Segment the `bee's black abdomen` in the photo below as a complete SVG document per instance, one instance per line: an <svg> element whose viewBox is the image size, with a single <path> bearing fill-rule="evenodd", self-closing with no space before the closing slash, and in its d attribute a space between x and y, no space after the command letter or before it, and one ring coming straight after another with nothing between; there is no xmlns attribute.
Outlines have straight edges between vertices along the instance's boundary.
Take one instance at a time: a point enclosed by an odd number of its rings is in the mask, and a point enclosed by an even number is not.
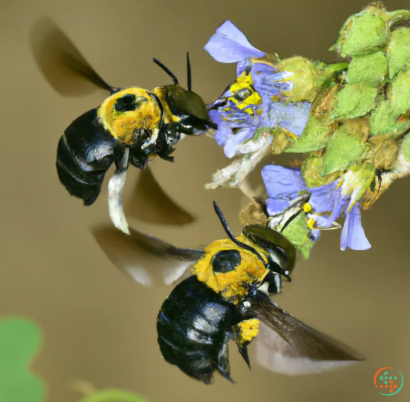
<svg viewBox="0 0 410 402"><path fill-rule="evenodd" d="M97 119L97 110L95 108L76 119L66 130L64 134L60 139L57 152L57 171L60 180L70 194L79 198L83 199L85 205L91 205L98 197L105 174L114 161L121 156L121 151L118 146L116 141L99 123Z"/></svg>
<svg viewBox="0 0 410 402"><path fill-rule="evenodd" d="M57 170L60 181L66 188L69 193L73 196L83 199L85 205L90 205L95 201L99 194L104 174L105 173L84 171L81 165L76 161L67 145L64 136L60 139L58 146Z"/></svg>
<svg viewBox="0 0 410 402"><path fill-rule="evenodd" d="M226 302L216 293L195 277L191 277L179 284L163 304L157 320L158 340L163 357L168 362L177 366L186 374L207 384L211 382L214 370L218 371L229 379L228 341L231 328L235 323L235 307L231 304Z"/></svg>

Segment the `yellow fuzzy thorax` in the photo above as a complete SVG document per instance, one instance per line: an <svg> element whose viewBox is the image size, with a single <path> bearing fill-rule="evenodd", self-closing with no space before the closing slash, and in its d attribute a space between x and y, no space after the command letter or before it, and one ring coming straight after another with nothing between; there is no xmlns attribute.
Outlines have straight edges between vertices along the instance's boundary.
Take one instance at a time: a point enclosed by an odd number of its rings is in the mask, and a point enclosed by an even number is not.
<svg viewBox="0 0 410 402"><path fill-rule="evenodd" d="M252 109L247 106L254 105L259 105L262 103L262 99L260 95L255 91L252 85L253 81L252 77L250 73L243 72L231 86L229 89L233 94L242 89L248 89L252 94L242 101L238 101L234 96L227 98L237 105L240 110L246 109L244 111L252 115L253 113Z"/></svg>
<svg viewBox="0 0 410 402"><path fill-rule="evenodd" d="M161 111L159 105L152 98L147 90L141 88L131 87L122 90L113 94L104 101L98 109L98 116L103 126L114 138L127 145L133 145L135 141L135 134L140 130L145 130L151 132L158 128L161 122ZM135 95L136 98L143 100L136 110L122 112L115 109L115 105L118 99L125 95Z"/></svg>
<svg viewBox="0 0 410 402"><path fill-rule="evenodd" d="M260 323L258 319L249 319L239 323L233 327L234 335L234 339L241 348L245 344L250 342L258 335L259 331L259 327Z"/></svg>
<svg viewBox="0 0 410 402"><path fill-rule="evenodd" d="M227 301L237 304L245 297L251 284L261 284L266 276L269 272L264 263L253 253L237 245L229 239L224 239L215 241L206 247L204 255L193 268L193 272L197 277L199 281L206 283L206 285L217 293L220 293L223 298ZM241 263L235 270L225 273L215 273L212 264L212 259L216 253L226 250L236 250L240 253L241 259ZM268 253L243 235L236 238L241 242L251 246L258 251L267 264L267 260Z"/></svg>

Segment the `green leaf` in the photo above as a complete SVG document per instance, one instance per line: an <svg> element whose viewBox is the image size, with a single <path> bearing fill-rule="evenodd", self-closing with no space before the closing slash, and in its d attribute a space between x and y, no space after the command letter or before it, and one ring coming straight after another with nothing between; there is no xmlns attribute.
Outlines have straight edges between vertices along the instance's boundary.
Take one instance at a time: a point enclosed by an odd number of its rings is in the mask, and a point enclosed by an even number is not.
<svg viewBox="0 0 410 402"><path fill-rule="evenodd" d="M281 60L277 68L280 71L286 71L291 72L294 74L282 81L291 81L293 85L291 90L289 92L285 92L287 99L291 102L299 102L305 100L312 101L316 96L322 80L320 79L322 71L325 71L325 64L321 62L313 62L306 58L297 56Z"/></svg>
<svg viewBox="0 0 410 402"><path fill-rule="evenodd" d="M368 86L376 88L382 80L387 74L388 70L387 65L387 60L383 53L379 51L370 54L359 56L354 56L348 68L347 77L347 81L351 84L360 84L362 83Z"/></svg>
<svg viewBox="0 0 410 402"><path fill-rule="evenodd" d="M337 103L332 116L333 119L351 119L363 116L372 110L375 106L377 94L377 89L361 84L348 84L336 94Z"/></svg>
<svg viewBox="0 0 410 402"><path fill-rule="evenodd" d="M45 387L43 383L36 375L32 374L29 366L35 355L38 354L42 341L41 330L35 323L25 318L13 317L0 321L0 397L2 402L39 402L44 401L45 395Z"/></svg>
<svg viewBox="0 0 410 402"><path fill-rule="evenodd" d="M305 213L300 213L297 217L293 219L283 231L283 233L302 255L304 259L308 259L309 255L314 243L308 236L311 231L307 224L306 216Z"/></svg>
<svg viewBox="0 0 410 402"><path fill-rule="evenodd" d="M334 132L325 153L321 175L325 176L336 171L345 170L359 159L362 155L365 148L365 144L362 144L359 138L346 132L343 126Z"/></svg>
<svg viewBox="0 0 410 402"><path fill-rule="evenodd" d="M390 42L387 51L387 56L389 68L389 76L391 80L401 71L407 69L410 65L410 28L401 28L392 32Z"/></svg>
<svg viewBox="0 0 410 402"><path fill-rule="evenodd" d="M325 177L321 176L321 172L323 165L323 157L317 154L310 154L303 163L301 168L302 176L308 188L319 187L330 183L334 181L339 177L339 173L335 172Z"/></svg>
<svg viewBox="0 0 410 402"><path fill-rule="evenodd" d="M402 147L402 151L405 159L406 159L407 162L410 162L410 136L408 133L403 139L401 147Z"/></svg>
<svg viewBox="0 0 410 402"><path fill-rule="evenodd" d="M351 202L357 202L364 194L370 187L375 177L375 167L370 163L366 163L362 164L358 164L353 166L348 170L344 176L344 184L342 185L349 187L351 191Z"/></svg>
<svg viewBox="0 0 410 402"><path fill-rule="evenodd" d="M323 149L326 145L329 139L329 134L331 133L332 127L328 125L321 124L318 119L315 115L311 114L304 130L301 137L298 139L283 152L290 153L305 153Z"/></svg>
<svg viewBox="0 0 410 402"><path fill-rule="evenodd" d="M95 393L80 400L80 402L148 402L147 400L133 393L126 391L118 389L109 389L105 390L99 391Z"/></svg>
<svg viewBox="0 0 410 402"><path fill-rule="evenodd" d="M407 71L403 71L398 74L395 80L392 85L392 96L391 100L392 106L395 116L398 116L405 113L410 110L410 67Z"/></svg>
<svg viewBox="0 0 410 402"><path fill-rule="evenodd" d="M401 134L410 127L410 121L406 119L402 120L398 119L390 101L381 101L376 109L372 112L370 122L370 132L371 136L376 136L385 134L389 134L392 136L400 135Z"/></svg>
<svg viewBox="0 0 410 402"><path fill-rule="evenodd" d="M340 50L343 57L347 55L360 55L370 53L374 51L379 50L386 44L388 39L387 26L386 22L379 13L368 10L366 10L351 17L341 32L341 38L336 45Z"/></svg>

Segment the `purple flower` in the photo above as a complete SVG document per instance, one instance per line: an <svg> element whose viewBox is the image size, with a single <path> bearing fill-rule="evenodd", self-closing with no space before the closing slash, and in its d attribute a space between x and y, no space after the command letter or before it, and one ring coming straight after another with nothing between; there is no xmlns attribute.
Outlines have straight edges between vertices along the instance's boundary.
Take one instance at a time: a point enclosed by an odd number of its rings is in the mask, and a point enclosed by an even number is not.
<svg viewBox="0 0 410 402"><path fill-rule="evenodd" d="M239 153L238 146L252 138L257 128L262 127L272 129L279 127L283 128L296 138L301 136L308 119L311 105L308 101L295 103L287 102L284 93L291 91L294 83L285 80L292 76L294 72L280 71L269 62L269 58L265 60L257 60L266 54L258 50L251 45L244 34L234 25L230 21L226 21L210 39L205 48L218 62L238 62L237 71L237 80L226 90L222 96L208 106L211 119L218 127L215 136L217 143L222 146L227 157L231 158Z"/></svg>
<svg viewBox="0 0 410 402"><path fill-rule="evenodd" d="M262 170L262 177L268 194L270 198L266 201L268 214L272 216L281 213L289 206L291 201L297 197L300 191L310 191L310 198L306 210L312 209L307 214L311 228L326 229L335 227L337 219L341 216L345 216L346 218L343 226L341 238L341 249L344 250L348 247L354 250L365 250L370 248L371 246L366 237L361 222L361 217L359 205L354 198L354 191L349 186L349 179L344 183L342 179L338 179L333 182L323 186L308 189L304 182L299 168L287 168L271 165L267 165ZM317 233L313 230L314 237L317 238Z"/></svg>
<svg viewBox="0 0 410 402"><path fill-rule="evenodd" d="M215 139L220 146L224 148L225 155L230 159L236 155L237 146L241 144L245 141L252 138L259 122L258 118L252 116L245 111L238 109L235 105L231 105L229 112L222 110L212 110L208 113L211 119L218 127L215 133Z"/></svg>
<svg viewBox="0 0 410 402"><path fill-rule="evenodd" d="M262 57L266 54L260 51L251 45L246 37L232 22L228 20L221 25L216 31L216 34L213 35L205 46L205 50L216 60L223 63L234 63L250 57Z"/></svg>
<svg viewBox="0 0 410 402"><path fill-rule="evenodd" d="M279 127L286 129L292 136L299 138L302 134L307 123L311 106L311 103L307 101L297 102L298 103L284 101L274 102L269 99L263 98L263 102L262 107L263 111L262 115L263 119L263 126L272 128Z"/></svg>
<svg viewBox="0 0 410 402"><path fill-rule="evenodd" d="M238 76L247 68L250 69L250 73L252 77L255 90L263 97L269 99L273 97L282 95L282 92L289 92L293 87L292 81L280 82L295 74L287 71L279 71L271 65L256 61L252 63L249 63L249 67L242 63L240 68L238 68Z"/></svg>
<svg viewBox="0 0 410 402"><path fill-rule="evenodd" d="M267 165L262 170L261 174L268 194L270 198L267 201L267 211L270 216L278 214L282 212L290 205L290 201L298 197L299 191L306 191L307 189L303 179L299 168L287 168L276 165Z"/></svg>

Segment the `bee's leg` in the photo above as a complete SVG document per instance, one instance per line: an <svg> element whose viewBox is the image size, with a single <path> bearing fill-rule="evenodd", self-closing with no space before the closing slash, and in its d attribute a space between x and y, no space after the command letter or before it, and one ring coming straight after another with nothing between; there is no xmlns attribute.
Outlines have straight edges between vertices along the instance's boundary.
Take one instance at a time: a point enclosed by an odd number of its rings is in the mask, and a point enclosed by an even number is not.
<svg viewBox="0 0 410 402"><path fill-rule="evenodd" d="M126 178L126 174L128 167L129 152L129 148L125 148L122 158L115 162L116 166L116 171L114 175L110 180L108 186L108 197L109 213L110 217L116 228L129 235L130 234L128 224L123 210L122 199L122 192L125 184Z"/></svg>
<svg viewBox="0 0 410 402"><path fill-rule="evenodd" d="M149 146L152 145L156 144L159 134L159 129L157 128L153 130L151 135L148 141L145 142L141 147L142 151L143 150Z"/></svg>
<svg viewBox="0 0 410 402"><path fill-rule="evenodd" d="M257 335L259 332L259 320L255 318L246 318L244 316L242 321L232 327L233 333L233 338L236 343L238 347L239 352L245 361L249 368L251 368L248 353L247 347L250 343Z"/></svg>

